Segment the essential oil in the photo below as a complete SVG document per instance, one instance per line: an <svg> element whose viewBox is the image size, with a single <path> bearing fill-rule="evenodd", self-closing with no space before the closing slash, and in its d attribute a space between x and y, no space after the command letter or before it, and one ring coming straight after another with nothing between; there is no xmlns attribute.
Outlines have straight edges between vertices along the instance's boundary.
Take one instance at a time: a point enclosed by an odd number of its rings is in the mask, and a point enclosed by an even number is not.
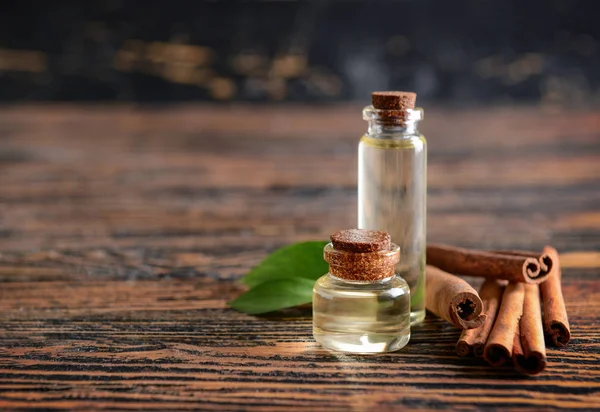
<svg viewBox="0 0 600 412"><path fill-rule="evenodd" d="M416 94L405 92L375 92L373 96L373 106L366 107L363 111L363 118L369 122L368 130L359 143L358 212L358 227L364 229L382 230L389 233L393 242L400 246L401 258L395 270L409 283L412 297L411 308L411 324L421 323L425 316L425 262L426 240L426 186L427 150L425 137L417 130L417 124L423 117L423 109L414 109Z"/></svg>

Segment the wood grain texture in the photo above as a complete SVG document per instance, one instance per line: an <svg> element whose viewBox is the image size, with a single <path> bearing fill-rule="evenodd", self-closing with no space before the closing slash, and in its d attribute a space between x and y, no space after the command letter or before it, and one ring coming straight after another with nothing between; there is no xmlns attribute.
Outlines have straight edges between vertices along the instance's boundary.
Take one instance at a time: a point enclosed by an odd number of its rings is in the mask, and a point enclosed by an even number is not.
<svg viewBox="0 0 600 412"><path fill-rule="evenodd" d="M226 302L244 290L235 281L273 249L297 240L324 239L336 230L354 226L356 217L356 145L364 127L359 107L225 107L187 106L172 108L33 106L0 109L0 409L287 410L496 409L600 409L600 178L600 112L557 113L535 109L427 110L423 128L429 143L428 233L431 241L478 248L539 250L548 242L566 256L563 280L573 339L564 349L548 348L548 367L541 376L524 378L509 368L491 368L478 359L460 358L453 351L460 331L429 314L424 326L414 329L410 344L399 353L377 356L343 355L325 351L313 342L307 308L264 317L245 316L226 307Z"/></svg>

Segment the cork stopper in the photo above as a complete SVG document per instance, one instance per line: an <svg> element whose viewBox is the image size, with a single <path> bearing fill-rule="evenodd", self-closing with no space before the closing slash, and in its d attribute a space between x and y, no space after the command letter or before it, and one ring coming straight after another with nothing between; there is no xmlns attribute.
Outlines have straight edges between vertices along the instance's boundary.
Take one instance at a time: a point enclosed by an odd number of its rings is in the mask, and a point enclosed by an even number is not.
<svg viewBox="0 0 600 412"><path fill-rule="evenodd" d="M374 108L380 110L385 110L404 111L408 109L414 109L416 100L416 93L412 92L396 91L381 91L372 93L372 103Z"/></svg>
<svg viewBox="0 0 600 412"><path fill-rule="evenodd" d="M333 234L330 238L335 249L356 253L374 252L389 249L391 242L391 236L386 232L374 230L354 229L348 229L346 230L341 230Z"/></svg>
<svg viewBox="0 0 600 412"><path fill-rule="evenodd" d="M332 243L326 246L324 252L324 257L330 266L330 273L334 276L347 280L358 281L375 281L387 278L393 275L395 265L400 259L400 250L398 246L392 243L390 235L386 232L371 230L349 229L336 232L331 237Z"/></svg>
<svg viewBox="0 0 600 412"><path fill-rule="evenodd" d="M416 93L400 91L381 91L372 93L372 104L377 121L385 125L396 125L405 126L410 118L412 109L414 109L416 100Z"/></svg>

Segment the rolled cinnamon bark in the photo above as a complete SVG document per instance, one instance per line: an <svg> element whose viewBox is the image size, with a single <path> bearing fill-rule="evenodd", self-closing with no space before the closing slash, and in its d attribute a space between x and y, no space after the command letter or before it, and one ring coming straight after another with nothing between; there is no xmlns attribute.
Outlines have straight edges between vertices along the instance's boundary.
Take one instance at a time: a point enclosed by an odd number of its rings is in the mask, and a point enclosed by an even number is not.
<svg viewBox="0 0 600 412"><path fill-rule="evenodd" d="M483 304L477 292L465 281L457 277L431 266L426 266L426 306L429 311L462 329L470 329L478 327L483 323L486 315L482 315Z"/></svg>
<svg viewBox="0 0 600 412"><path fill-rule="evenodd" d="M470 356L473 352L473 347L471 343L467 339L467 332L472 331L479 329L480 328L474 329L464 329L461 334L455 348L456 353L460 356Z"/></svg>
<svg viewBox="0 0 600 412"><path fill-rule="evenodd" d="M504 250L494 250L493 253L498 253L498 254L518 256L526 257L530 257L538 260L540 267L540 276L545 276L553 269L554 263L552 256L546 252L538 253L530 251Z"/></svg>
<svg viewBox="0 0 600 412"><path fill-rule="evenodd" d="M555 263L547 280L540 285L540 289L542 297L542 302L544 310L544 330L549 339L556 346L563 346L567 344L570 339L570 328L561 286L561 281L562 275L559 260L559 256L557 250L550 246L544 247L544 253L549 254Z"/></svg>
<svg viewBox="0 0 600 412"><path fill-rule="evenodd" d="M491 366L500 366L512 358L512 354L515 336L523 310L524 294L524 284L520 283L509 283L504 290L500 307L496 320L491 331L484 349L484 358Z"/></svg>
<svg viewBox="0 0 600 412"><path fill-rule="evenodd" d="M427 264L435 266L445 271L462 275L483 277L497 279L503 279L514 282L538 284L544 281L548 275L540 275L540 265L537 259L529 257L503 254L436 244L429 244L427 248Z"/></svg>
<svg viewBox="0 0 600 412"><path fill-rule="evenodd" d="M463 331L456 346L456 351L459 356L467 356L472 353L478 357L482 357L487 339L494 324L504 289L504 285L497 280L493 279L487 279L480 288L479 295L483 303L483 314L487 317L480 327L473 329L468 329Z"/></svg>
<svg viewBox="0 0 600 412"><path fill-rule="evenodd" d="M517 358L523 358L524 356L524 351L521 343L520 334L520 325L518 325L517 328L516 332L514 336L513 345L513 350L512 355L513 363L518 370L520 370L518 365L517 362Z"/></svg>
<svg viewBox="0 0 600 412"><path fill-rule="evenodd" d="M525 290L523 308L523 313L518 328L519 332L515 336L513 351L513 362L515 366L520 372L533 375L537 374L544 370L547 364L543 330L542 325L542 317L540 305L539 288L537 285L525 285Z"/></svg>

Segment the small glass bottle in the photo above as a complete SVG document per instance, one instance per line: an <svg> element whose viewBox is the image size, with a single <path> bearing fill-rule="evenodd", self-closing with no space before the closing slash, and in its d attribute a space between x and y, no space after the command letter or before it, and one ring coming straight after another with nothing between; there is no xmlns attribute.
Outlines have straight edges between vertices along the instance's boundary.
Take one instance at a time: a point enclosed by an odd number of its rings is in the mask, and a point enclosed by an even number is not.
<svg viewBox="0 0 600 412"><path fill-rule="evenodd" d="M315 284L313 291L313 334L316 341L327 348L340 351L356 353L377 353L395 351L405 346L410 338L410 293L407 283L400 277L395 274L395 266L400 257L399 247L391 242L389 234L379 231L352 229L340 231L331 236L332 241L324 248L324 256L330 267L329 273L320 278Z"/></svg>
<svg viewBox="0 0 600 412"><path fill-rule="evenodd" d="M421 322L425 316L425 264L426 242L426 183L427 151L425 137L417 130L417 124L423 117L423 109L414 109L416 94L407 92L373 92L372 97L373 105L363 109L363 117L368 123L368 130L359 143L358 210L358 228L387 231L391 236L392 241L400 246L401 258L396 270L407 282L411 291L411 325Z"/></svg>

